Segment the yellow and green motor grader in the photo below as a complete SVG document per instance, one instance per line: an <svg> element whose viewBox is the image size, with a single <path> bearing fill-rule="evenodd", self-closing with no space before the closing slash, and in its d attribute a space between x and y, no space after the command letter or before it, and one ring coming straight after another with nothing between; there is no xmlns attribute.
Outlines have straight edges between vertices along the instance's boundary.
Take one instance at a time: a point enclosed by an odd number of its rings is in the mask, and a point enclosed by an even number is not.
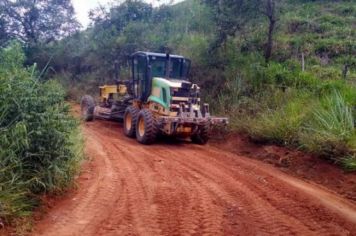
<svg viewBox="0 0 356 236"><path fill-rule="evenodd" d="M126 136L137 139L137 141L143 144L152 144L160 134L168 136L186 137L190 137L193 142L199 144L206 144L209 138L209 131L212 126L217 125L225 125L229 123L227 118L210 116L209 105L201 102L200 93L200 87L188 80L188 75L190 67L190 61L182 56L148 52L137 52L132 55L131 65L132 73L132 77L130 81L120 81L115 85L105 85L100 88L100 102L96 106L93 97L86 95L82 98L81 105L82 116L85 121L91 121L95 118L123 121L123 129Z"/></svg>

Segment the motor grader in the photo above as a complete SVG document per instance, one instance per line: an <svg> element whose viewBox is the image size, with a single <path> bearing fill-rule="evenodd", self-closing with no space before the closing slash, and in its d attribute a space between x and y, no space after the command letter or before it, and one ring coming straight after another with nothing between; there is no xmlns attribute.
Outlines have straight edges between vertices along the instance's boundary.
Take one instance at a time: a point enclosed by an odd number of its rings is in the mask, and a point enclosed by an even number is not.
<svg viewBox="0 0 356 236"><path fill-rule="evenodd" d="M206 144L209 138L209 131L212 125L221 125L225 126L228 122L227 118L214 117L210 115L209 105L201 102L199 86L189 81L188 76L191 61L182 56L149 52L135 52L131 58L131 69L132 77L130 81L119 81L114 85L105 85L100 87L100 101L96 107L93 97L86 95L81 99L81 108L82 116L85 121L91 121L95 118L123 121L123 130L125 135L132 138L136 138L139 143L146 144L152 144L156 139L158 135L162 135L180 137L190 137L193 142L199 144Z"/></svg>

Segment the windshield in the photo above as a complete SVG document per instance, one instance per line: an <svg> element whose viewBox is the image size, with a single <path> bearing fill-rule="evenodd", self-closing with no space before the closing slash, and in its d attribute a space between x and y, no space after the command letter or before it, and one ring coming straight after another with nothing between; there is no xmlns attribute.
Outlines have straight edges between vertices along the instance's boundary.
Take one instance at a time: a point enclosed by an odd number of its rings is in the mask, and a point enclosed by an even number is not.
<svg viewBox="0 0 356 236"><path fill-rule="evenodd" d="M188 74L190 65L190 61L186 59L180 58L170 58L170 61L169 72L167 75L166 70L167 64L165 64L169 61L164 57L160 57L152 56L150 57L151 73L152 77L157 77L164 78L168 75L169 79L187 79Z"/></svg>

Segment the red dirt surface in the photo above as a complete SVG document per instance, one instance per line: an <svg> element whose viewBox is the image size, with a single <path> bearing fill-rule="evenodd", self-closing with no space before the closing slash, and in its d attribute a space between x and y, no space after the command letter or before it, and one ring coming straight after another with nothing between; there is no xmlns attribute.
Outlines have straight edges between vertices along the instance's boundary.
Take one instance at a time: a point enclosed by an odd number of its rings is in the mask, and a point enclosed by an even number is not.
<svg viewBox="0 0 356 236"><path fill-rule="evenodd" d="M73 235L282 235L356 235L356 205L348 199L316 183L310 183L286 174L269 164L227 151L212 145L200 146L182 142L161 142L151 146L140 145L135 140L124 137L120 124L104 121L97 121L82 125L86 140L86 152L90 159L84 166L84 170L78 181L78 188L56 203L36 226L32 235L60 236Z"/></svg>
<svg viewBox="0 0 356 236"><path fill-rule="evenodd" d="M352 201L356 204L356 172L346 172L334 164L318 157L303 152L274 145L266 145L256 144L250 141L248 137L240 134L230 134L224 136L218 137L212 142L213 146L228 150L240 156L244 156L259 160L275 166L280 170L291 175L316 183L336 192L346 198Z"/></svg>

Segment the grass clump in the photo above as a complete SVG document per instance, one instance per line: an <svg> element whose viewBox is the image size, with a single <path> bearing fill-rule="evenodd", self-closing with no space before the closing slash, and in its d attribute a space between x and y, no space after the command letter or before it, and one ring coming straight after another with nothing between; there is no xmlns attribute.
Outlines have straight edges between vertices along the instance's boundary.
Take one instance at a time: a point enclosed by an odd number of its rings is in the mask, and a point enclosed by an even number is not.
<svg viewBox="0 0 356 236"><path fill-rule="evenodd" d="M356 151L356 136L353 113L351 107L346 102L339 92L335 91L331 95L327 96L320 101L313 111L310 117L302 129L300 140L301 145L309 151L317 153L320 155L332 158L336 156L346 156L351 154Z"/></svg>
<svg viewBox="0 0 356 236"><path fill-rule="evenodd" d="M15 44L0 52L0 57L4 62L0 67L0 189L0 220L6 223L10 223L16 218L30 215L32 210L38 203L38 195L45 193L51 193L63 191L67 186L71 184L74 176L78 170L78 166L83 156L82 145L78 123L70 114L69 107L64 100L65 92L55 81L42 82L35 78L35 68L22 68L23 58L20 45Z"/></svg>
<svg viewBox="0 0 356 236"><path fill-rule="evenodd" d="M355 171L356 169L356 157L355 155L353 156L346 157L341 160L341 163L345 170L350 171Z"/></svg>

